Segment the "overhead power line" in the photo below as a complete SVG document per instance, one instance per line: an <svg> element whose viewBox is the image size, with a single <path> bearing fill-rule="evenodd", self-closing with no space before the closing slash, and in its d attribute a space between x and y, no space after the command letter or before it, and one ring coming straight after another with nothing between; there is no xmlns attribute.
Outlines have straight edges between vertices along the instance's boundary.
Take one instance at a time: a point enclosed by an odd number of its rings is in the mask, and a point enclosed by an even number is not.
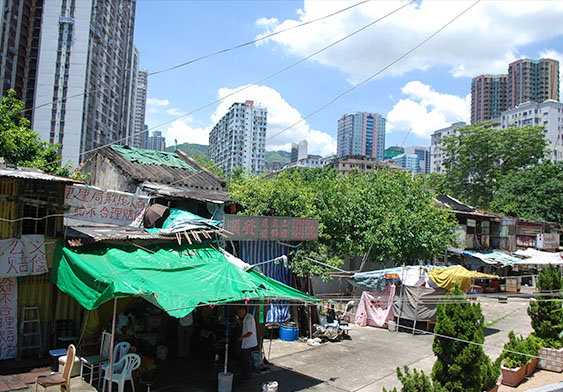
<svg viewBox="0 0 563 392"><path fill-rule="evenodd" d="M479 3L482 0L477 0L436 30L436 31L391 62L365 79L342 92L334 97L326 103L285 128L267 138L263 142L258 142L253 145L253 149L280 135L307 120L333 104L341 98L367 83L381 74L391 67L405 58L432 39L441 32ZM168 185L172 185L188 179L195 174L189 174ZM412 3L412 1L379 19L380 20L398 11L402 8ZM225 159L219 162L215 162L210 166L216 168L222 163L229 160ZM227 96L233 95L249 87L247 86L232 93ZM233 155L233 157L241 154L245 151L241 149ZM296 64L305 60L299 60ZM374 20L370 25L376 22ZM365 25L362 29L366 29ZM311 55L306 58L313 57Z"/></svg>
<svg viewBox="0 0 563 392"><path fill-rule="evenodd" d="M155 71L148 73L148 76L156 75L168 72L215 56L248 46L268 39L274 36L305 26L310 25L337 15L373 0L365 0L334 12L325 16L295 25L288 28L276 31L253 40L201 56L173 66L160 70ZM33 110L70 99L96 93L102 91L107 90L111 91L111 87L104 87L72 95L47 102L34 107L21 110L20 113L24 113Z"/></svg>
<svg viewBox="0 0 563 392"><path fill-rule="evenodd" d="M305 26L327 19L334 16L371 1L373 0L365 0L319 18L309 21L284 29L275 31L275 32L265 35L253 40L208 54L165 69L157 71L151 72L147 75L151 76L174 70L217 55L225 53L257 43L283 33Z"/></svg>
<svg viewBox="0 0 563 392"><path fill-rule="evenodd" d="M412 0L378 18L349 34L314 52L303 58L274 72L232 92L222 97L200 106L195 109L154 126L137 133L131 136L118 139L83 152L78 155L79 157L86 154L93 152L113 144L119 143L137 135L143 134L166 125L195 113L215 104L223 101L228 98L237 94L253 86L272 78L277 75L282 73L331 48L374 25L384 19L392 15L411 4L412 4L417 0ZM282 131L283 133L292 127L291 126Z"/></svg>

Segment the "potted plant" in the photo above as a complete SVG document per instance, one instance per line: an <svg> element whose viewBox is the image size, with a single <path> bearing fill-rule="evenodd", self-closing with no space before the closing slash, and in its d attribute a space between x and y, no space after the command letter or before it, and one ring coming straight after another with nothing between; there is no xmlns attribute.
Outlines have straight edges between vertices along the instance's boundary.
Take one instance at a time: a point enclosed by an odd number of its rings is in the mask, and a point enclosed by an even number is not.
<svg viewBox="0 0 563 392"><path fill-rule="evenodd" d="M510 331L508 336L509 340L504 346L504 350L501 356L502 366L501 365L502 379L502 384L515 387L526 377L527 365L531 361L532 357L524 355L528 347L528 344L524 338L520 337L516 337L513 331ZM524 353L522 354L516 354L518 353Z"/></svg>
<svg viewBox="0 0 563 392"><path fill-rule="evenodd" d="M528 363L526 369L526 377L530 376L535 370L537 366L539 359L537 355L542 346L538 338L533 335L529 335L525 340L525 344L526 350L523 352L534 356Z"/></svg>
<svg viewBox="0 0 563 392"><path fill-rule="evenodd" d="M537 300L532 299L528 308L528 314L531 319L531 325L534 330L534 334L541 342L542 347L538 353L539 360L538 367L542 369L559 372L563 371L563 352L561 334L563 330L563 313L561 310L561 302L558 298L562 288L561 270L549 264L549 268L543 268L538 277L537 288L538 292L548 294L542 294L537 297Z"/></svg>

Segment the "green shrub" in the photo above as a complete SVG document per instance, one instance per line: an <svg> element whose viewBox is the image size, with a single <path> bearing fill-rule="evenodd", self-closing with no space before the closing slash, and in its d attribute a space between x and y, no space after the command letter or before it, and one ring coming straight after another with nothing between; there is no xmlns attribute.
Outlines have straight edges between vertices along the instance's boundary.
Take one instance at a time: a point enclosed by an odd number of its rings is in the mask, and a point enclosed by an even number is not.
<svg viewBox="0 0 563 392"><path fill-rule="evenodd" d="M492 363L489 357L485 354L481 345L485 342L483 333L484 325L484 318L479 304L473 304L468 301L462 291L457 287L451 292L446 295L444 301L438 305L435 330L436 335L433 344L433 351L437 358L432 370L432 380L450 392L480 392L493 388L500 373L498 365ZM440 335L450 336L459 340L438 336ZM465 343L467 341L477 343L475 344Z"/></svg>
<svg viewBox="0 0 563 392"><path fill-rule="evenodd" d="M406 366L404 366L404 375L399 367L396 368L397 376L399 380L402 384L401 392L445 392L447 391L438 384L440 383L432 383L431 379L422 371L420 373L414 368L412 374L409 372L409 368ZM396 388L395 388L389 392L398 392ZM383 388L383 392L388 392L387 389Z"/></svg>
<svg viewBox="0 0 563 392"><path fill-rule="evenodd" d="M537 298L537 301L531 301L527 311L531 319L531 325L535 332L535 336L539 338L544 346L558 349L562 347L561 333L563 330L563 313L561 310L561 301L555 298L561 291L562 285L561 272L559 268L549 265L549 267L542 269L538 278L537 287L540 294Z"/></svg>
<svg viewBox="0 0 563 392"><path fill-rule="evenodd" d="M523 354L529 354L532 355L532 353L529 353L530 348L530 344L527 339L525 339L521 336L517 338L513 330L508 333L509 341L505 343L503 347L505 351L501 354L503 365L508 368L518 368L524 366L532 360L532 357L528 356ZM520 355L516 353L524 353ZM537 349L535 354L534 352L533 355L536 355Z"/></svg>

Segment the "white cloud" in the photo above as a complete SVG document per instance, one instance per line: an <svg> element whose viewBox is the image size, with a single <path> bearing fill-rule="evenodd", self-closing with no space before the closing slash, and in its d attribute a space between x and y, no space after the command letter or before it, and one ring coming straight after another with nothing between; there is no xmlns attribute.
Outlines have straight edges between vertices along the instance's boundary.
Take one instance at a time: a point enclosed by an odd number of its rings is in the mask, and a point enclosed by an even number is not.
<svg viewBox="0 0 563 392"><path fill-rule="evenodd" d="M177 140L177 144L188 143L193 143L207 145L209 138L209 134L212 127L210 126L203 128L193 128L187 123L190 121L185 121L182 119L173 121L166 131L164 132L166 139L166 146L174 146Z"/></svg>
<svg viewBox="0 0 563 392"><path fill-rule="evenodd" d="M520 49L525 45L544 41L563 34L563 1L508 1L482 1L427 43L386 71L385 75L400 75L412 70L425 70L433 66L442 66L455 76L474 76L484 73L504 73L509 62L521 56ZM314 57L313 61L339 69L349 76L350 81L356 82L374 73L416 45L470 5L474 1L423 1L412 4L345 41ZM287 53L299 57L303 57L347 35L404 4L407 0L368 2L334 17L275 36L258 44L273 41ZM279 21L274 18L259 18L257 25L266 29L263 35L326 15L350 5L348 1L330 1L304 0L304 7L297 11L297 18Z"/></svg>
<svg viewBox="0 0 563 392"><path fill-rule="evenodd" d="M169 105L169 100L167 99L151 98L147 98L146 103L146 110L150 113L158 113Z"/></svg>
<svg viewBox="0 0 563 392"><path fill-rule="evenodd" d="M267 121L268 125L266 138L272 138L266 141L266 150L290 150L292 141L294 143L304 139L308 141L308 145L309 153L314 154L327 155L336 152L336 142L332 136L327 133L312 129L305 120L287 130L285 129L303 119L301 114L286 101L281 96L275 89L265 86L259 86L253 85L248 88L232 96L228 97L220 103L212 117L213 124L219 121L222 116L227 113L230 106L235 102L243 102L247 100L252 100L257 104L267 108L268 112ZM219 97L224 97L243 87L242 86L231 89L227 88L220 89L218 93ZM282 132L279 136L272 137L280 132Z"/></svg>
<svg viewBox="0 0 563 392"><path fill-rule="evenodd" d="M216 108L214 112L210 117L208 125L201 128L195 128L190 125L192 117L173 121L165 132L167 146L174 145L176 139L179 144L187 142L208 145L209 134L212 128L227 112L232 103L252 100L256 104L268 108L267 127L267 136L266 150L290 150L291 144L304 139L308 141L309 153L313 154L328 155L336 152L336 142L332 136L327 133L312 129L305 120L297 125L286 130L290 126L302 120L302 116L297 110L287 103L275 89L265 86L250 85L233 88L222 88L218 90L218 98L227 97ZM184 113L175 107L165 112L170 115L180 115ZM227 96L244 87L249 87L231 96ZM272 137L280 132L282 132L279 136Z"/></svg>
<svg viewBox="0 0 563 392"><path fill-rule="evenodd" d="M452 122L461 121L469 122L470 116L470 107L471 99L469 94L464 98L449 94L444 94L436 91L429 86L419 81L411 81L404 86L401 90L403 95L408 97L398 101L387 115L387 132L400 131L407 131L411 129L412 133L420 137L427 137L435 130L449 126Z"/></svg>
<svg viewBox="0 0 563 392"><path fill-rule="evenodd" d="M176 107L172 107L174 108L167 109L166 112L168 114L172 116L182 116L186 114L187 113L182 111Z"/></svg>

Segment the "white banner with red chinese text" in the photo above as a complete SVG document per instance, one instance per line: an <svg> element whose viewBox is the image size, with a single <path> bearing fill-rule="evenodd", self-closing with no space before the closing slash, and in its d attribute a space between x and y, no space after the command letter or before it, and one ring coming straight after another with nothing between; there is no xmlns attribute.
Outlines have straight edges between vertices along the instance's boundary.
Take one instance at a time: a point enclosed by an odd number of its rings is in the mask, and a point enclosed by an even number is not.
<svg viewBox="0 0 563 392"><path fill-rule="evenodd" d="M16 315L17 309L17 279L5 277L0 279L0 360L11 359L15 358L17 353L17 319Z"/></svg>
<svg viewBox="0 0 563 392"><path fill-rule="evenodd" d="M0 277L12 277L30 275L36 275L43 274L48 272L45 244L43 235L22 235L20 239L16 238L0 240Z"/></svg>
<svg viewBox="0 0 563 392"><path fill-rule="evenodd" d="M129 226L140 227L143 219L144 213L149 203L148 197L128 193L81 185L66 186L65 200L65 204L71 207L67 215L68 217L87 221L91 221L122 226Z"/></svg>

